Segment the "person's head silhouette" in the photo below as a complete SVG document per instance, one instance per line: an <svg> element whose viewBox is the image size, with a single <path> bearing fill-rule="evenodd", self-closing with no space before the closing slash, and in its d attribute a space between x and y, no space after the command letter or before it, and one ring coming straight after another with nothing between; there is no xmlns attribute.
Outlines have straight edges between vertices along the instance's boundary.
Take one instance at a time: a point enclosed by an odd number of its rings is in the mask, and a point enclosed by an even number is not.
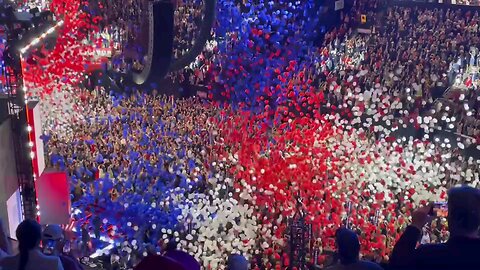
<svg viewBox="0 0 480 270"><path fill-rule="evenodd" d="M247 259L243 256L239 254L233 254L229 256L227 263L227 269L230 270L247 270L248 268L248 263Z"/></svg>
<svg viewBox="0 0 480 270"><path fill-rule="evenodd" d="M360 249L360 245L358 237L356 233L346 228L339 228L336 232L336 240L337 250L340 261L342 265L351 264L357 262L359 258Z"/></svg>
<svg viewBox="0 0 480 270"><path fill-rule="evenodd" d="M478 237L478 230L480 226L480 191L472 187L466 186L456 187L449 190L448 197L448 225L451 236Z"/></svg>
<svg viewBox="0 0 480 270"><path fill-rule="evenodd" d="M29 252L34 249L38 247L41 239L42 230L40 225L36 221L32 220L25 220L17 226L16 235L19 243L20 259L19 270L24 270L28 262Z"/></svg>

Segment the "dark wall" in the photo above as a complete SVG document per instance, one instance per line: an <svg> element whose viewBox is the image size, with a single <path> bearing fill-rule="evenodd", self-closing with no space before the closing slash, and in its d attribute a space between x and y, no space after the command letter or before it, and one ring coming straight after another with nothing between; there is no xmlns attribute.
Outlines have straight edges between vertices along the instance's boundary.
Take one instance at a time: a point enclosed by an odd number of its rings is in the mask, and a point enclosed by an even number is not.
<svg viewBox="0 0 480 270"><path fill-rule="evenodd" d="M18 183L16 169L15 157L13 143L13 137L16 134L12 134L10 119L0 123L0 217L4 222L4 226L9 226L9 220L15 220L15 216L18 215L18 210L11 211L9 212L7 206L7 202L18 189ZM11 228L4 228L8 231L12 231Z"/></svg>
<svg viewBox="0 0 480 270"><path fill-rule="evenodd" d="M1 124L9 118L8 109L8 100L6 95L4 96L0 96L0 124Z"/></svg>
<svg viewBox="0 0 480 270"><path fill-rule="evenodd" d="M155 33L154 44L154 50L152 58L152 62L150 78L154 79L159 78L163 78L166 74L169 68L172 58L174 32L174 7L172 3L156 3L153 8L154 16L154 29Z"/></svg>

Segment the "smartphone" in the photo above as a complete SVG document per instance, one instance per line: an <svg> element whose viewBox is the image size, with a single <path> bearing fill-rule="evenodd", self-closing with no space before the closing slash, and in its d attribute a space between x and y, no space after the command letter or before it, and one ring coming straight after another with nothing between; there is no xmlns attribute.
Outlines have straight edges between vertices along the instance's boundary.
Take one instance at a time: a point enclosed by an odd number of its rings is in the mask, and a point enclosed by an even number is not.
<svg viewBox="0 0 480 270"><path fill-rule="evenodd" d="M55 245L55 241L53 240L47 240L43 248L43 253L47 255L52 255L54 253Z"/></svg>
<svg viewBox="0 0 480 270"><path fill-rule="evenodd" d="M66 240L68 241L65 241L63 248L63 253L65 254L69 254L71 250L71 245L70 241Z"/></svg>
<svg viewBox="0 0 480 270"><path fill-rule="evenodd" d="M437 217L447 217L448 215L448 207L447 202L435 202L433 205L431 212L431 215Z"/></svg>

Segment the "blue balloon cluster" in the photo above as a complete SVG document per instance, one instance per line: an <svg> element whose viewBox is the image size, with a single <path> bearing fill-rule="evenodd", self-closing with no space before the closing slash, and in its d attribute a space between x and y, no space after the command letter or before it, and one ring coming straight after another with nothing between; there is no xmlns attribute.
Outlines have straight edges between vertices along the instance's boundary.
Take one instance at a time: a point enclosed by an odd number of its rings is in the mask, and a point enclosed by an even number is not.
<svg viewBox="0 0 480 270"><path fill-rule="evenodd" d="M212 175L196 174L197 181L190 179L193 171L204 166L203 161L198 159L200 145L191 135L198 134L200 130L181 133L175 128L180 121L184 121L186 116L182 110L178 110L164 99L153 105L147 96L126 87L129 96L111 95L112 112L106 116L88 119L81 135L64 144L46 134L43 138L49 151L51 164L68 171L72 179L72 196L79 233L84 224L92 226L91 218L100 217L105 231L114 226L116 235L122 236L122 240L138 239L142 242L156 245L163 236L161 229L178 229L184 224L179 221L182 202L174 199L186 194L194 194L203 188L195 183L204 183ZM285 0L269 1L260 0L253 4L248 3L240 10L235 2L230 0L218 2L218 23L215 29L215 36L223 39L219 43L219 52L214 65L218 67L220 87L213 91L230 92L230 104L245 104L253 111L261 111L266 104L262 97L272 100L272 106L286 102L285 95L278 89L284 89L295 74L310 64L305 57L313 47L317 24L314 0L306 0L294 2ZM295 85L295 95L301 90ZM162 114L171 116L163 119ZM188 154L197 151L194 155Z"/></svg>
<svg viewBox="0 0 480 270"><path fill-rule="evenodd" d="M265 96L269 92L273 101L281 98L277 86L284 87L295 71L301 70L304 66L312 63L304 63L303 58L309 51L314 49L313 41L316 37L318 22L318 11L313 0L301 1L294 2L285 0L273 1L261 1L255 4L247 3L243 12L231 1L219 1L218 26L215 30L217 36L226 37L224 42L219 43L219 49L221 57L217 58L216 66L221 67L220 84L224 86L213 90L230 92L230 103L234 105L240 103L248 104L250 109L256 109L261 110L265 104L257 99L261 96ZM287 68L291 65L291 61L295 61L294 69L287 72Z"/></svg>
<svg viewBox="0 0 480 270"><path fill-rule="evenodd" d="M107 228L116 226L116 235L122 235L124 239L136 239L136 235L148 232L148 239L142 239L142 243L148 243L156 245L163 235L161 229L181 229L184 223L179 217L182 212L180 206L183 202L175 200L180 196L197 192L199 183L204 183L208 175L196 174L195 168L204 166L199 158L198 146L194 144L194 136L200 134L201 130L195 130L191 133L180 132L171 121L180 121L186 118L185 112L177 109L164 100L157 102L160 107L154 108L144 94L138 92L131 96L111 96L113 107L119 114L112 114L105 118L98 117L90 120L78 137L66 144L48 135L41 136L48 148L50 163L69 173L72 183L73 208L77 222L77 231L80 232L83 225L92 226L92 219L98 217L106 222L102 226L107 232ZM80 189L84 194L77 194ZM194 174L196 179L191 179ZM164 118L167 114L170 118Z"/></svg>

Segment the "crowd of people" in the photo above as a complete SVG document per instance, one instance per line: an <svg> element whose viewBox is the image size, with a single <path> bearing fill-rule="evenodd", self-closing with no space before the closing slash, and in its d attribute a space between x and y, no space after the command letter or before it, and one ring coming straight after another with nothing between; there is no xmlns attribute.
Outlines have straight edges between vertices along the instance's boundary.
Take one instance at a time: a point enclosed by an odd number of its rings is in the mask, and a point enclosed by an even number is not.
<svg viewBox="0 0 480 270"><path fill-rule="evenodd" d="M186 53L193 45L199 32L199 27L201 26L203 13L203 1L199 0L192 1L178 1L177 6L174 13L174 34L173 57L176 59L180 57Z"/></svg>
<svg viewBox="0 0 480 270"><path fill-rule="evenodd" d="M142 0L132 0L124 3L117 1L91 1L88 7L94 14L98 14L103 17L98 23L100 27L100 31L91 33L95 36L91 40L101 40L101 46L108 48L114 48L115 54L112 58L112 63L113 69L119 72L127 72L133 69L140 71L146 54L147 46L145 42L145 33L148 33L148 21L145 19L148 18L148 1Z"/></svg>
<svg viewBox="0 0 480 270"><path fill-rule="evenodd" d="M202 25L204 12L204 5L203 1L196 0L191 2L179 1L177 3L177 7L175 11L174 22L174 32L175 34L173 46L173 59L178 59L187 53L197 41L200 27ZM216 51L217 42L215 39L215 34L212 30L212 36L205 46L204 50L202 52L193 63L179 70L170 72L166 76L175 84L185 84L198 85L204 83L205 75L208 66L209 66Z"/></svg>
<svg viewBox="0 0 480 270"><path fill-rule="evenodd" d="M101 218L102 222L96 225L102 227L106 234L109 226L110 233L124 235L131 233L136 225L140 233L130 236L141 244L145 241L143 237L149 234L151 244L157 244L161 236L153 234L151 226L155 224L164 229L172 230L176 228L180 209L175 210L173 206L179 203L177 196L191 193L197 189L205 189L203 185L209 175L205 168L206 158L210 154L208 133L208 120L214 112L212 107L206 107L198 100L191 99L175 102L169 97L157 95L143 95L138 93L129 97L115 99L112 103L104 93L99 92L94 99L99 103L101 110L92 115L85 126L78 126L68 138L52 137L46 138L51 159L51 165L61 170L66 170L72 177L74 207L80 209L78 224L87 224L92 221L83 219L87 215L92 214L92 219ZM128 223L134 224L130 229L119 225ZM147 223L142 215L134 215L142 212L149 217ZM123 215L126 220L119 223L118 216ZM119 140L114 134L123 134ZM167 208L173 209L172 213L168 213ZM117 231L113 230L111 226L117 226ZM106 220L111 220L108 226Z"/></svg>
<svg viewBox="0 0 480 270"><path fill-rule="evenodd" d="M418 141L410 141L404 149L400 144L383 141L372 144L371 139L349 133L340 133L328 138L326 149L305 135L315 132L324 123L312 126L298 122L291 124L288 129L304 126L293 132L277 134L272 140L287 139L294 145L271 145L270 153L272 160L259 153L265 142L262 132L246 129L242 119L249 119L245 115L213 125L223 111L212 109L212 118L204 117L205 106L190 100L172 103L168 98L137 94L131 98L119 101L117 109L107 102L103 102L104 111L116 111L111 116L98 111L98 118L75 131L75 138L47 138L52 162L60 168L66 168L76 183L72 191L77 224L83 236L90 231L97 235L93 238L115 239L124 255L124 263L136 263L150 244L158 247L159 240L171 241L171 237L178 237L180 247L194 254L198 260L214 268L223 262L225 252L238 251L249 255L261 247L269 255L271 243L281 246L285 241L280 233L286 231L286 219L291 211L290 197L297 192L294 186L277 193L271 185L275 182L278 187L290 183L276 180L278 176L290 177L294 175L301 190L314 190L301 195L308 201L306 210L314 219L319 244L324 248L333 248L333 235L338 224L347 224L359 231L364 246L363 254L382 261L390 252L389 246L394 242L396 233L408 223L402 216L408 215L413 203L423 200L434 201L445 192L445 187L462 180L478 186L478 165L472 160L457 163L453 155ZM254 220L255 203L279 209L285 208L286 212L261 213L273 221L263 226ZM300 167L309 163L290 152L298 145L305 147L306 151L316 151L319 157L311 160L315 165L310 168ZM198 141L198 148L222 142L212 153L207 149L192 149L181 143ZM445 219L434 229L431 238L445 239ZM239 239L231 238L231 233L217 233L229 229L224 226L233 220L233 230ZM240 175L232 175L232 167L252 168ZM268 256L259 259L258 265L272 265ZM407 197L396 197L395 190L408 190ZM331 153L329 166L319 161ZM244 179L240 190L232 179ZM195 115L201 118L184 121L185 115ZM468 164L474 170L460 169L460 164ZM231 150L224 154L222 145L230 145ZM271 165L277 173L267 172L263 171ZM429 185L428 190L417 190L413 188ZM326 169L334 175L330 176L318 171ZM150 132L159 128L156 139ZM197 136L189 137L192 126ZM316 184L312 179L328 178ZM345 211L347 202L351 205L350 213ZM351 169L337 172L335 167ZM368 216L371 223L358 218ZM120 140L111 134L123 134ZM358 185L365 191L358 195ZM339 194L351 194L349 199ZM261 175L252 177L254 170ZM218 242L223 242L222 249L218 248ZM275 201L267 198L275 194ZM434 164L443 164L437 170ZM388 232L382 241L382 232ZM241 245L236 241L249 241ZM154 150L164 145L162 151ZM291 167L293 161L299 168ZM204 219L214 214L214 219ZM341 126L339 118L335 126ZM227 137L221 140L219 134Z"/></svg>
<svg viewBox="0 0 480 270"><path fill-rule="evenodd" d="M108 33L109 36L116 34L120 39L119 43L121 48L114 60L114 64L115 70L129 73L132 69L136 71L141 71L145 65L148 43L146 44L148 31L148 1L137 0L129 2L129 7L124 9L123 4L119 4L115 1L109 4L104 4L104 8L110 9L109 5L112 5L111 12L107 12L103 15L106 29L113 29L113 33ZM203 20L203 1L199 0L193 1L174 1L175 8L174 15L174 33L172 60L175 60L186 54L195 42L201 25ZM182 73L182 71L170 74L177 79ZM121 33L126 33L128 38L122 38ZM178 83L184 80L179 78ZM126 11L129 14L121 14ZM114 23L109 23L114 19ZM120 27L116 25L120 23ZM120 30L120 34L116 33Z"/></svg>
<svg viewBox="0 0 480 270"><path fill-rule="evenodd" d="M94 12L103 17L103 19L99 22L102 27L100 28L111 31L110 35L114 34L119 37L117 39L125 45L138 44L141 37L142 26L145 24L144 18L148 11L147 6L148 1L140 0L133 0L122 2L107 0L105 1L102 0L98 1L90 1L92 2L89 6L92 10Z"/></svg>
<svg viewBox="0 0 480 270"><path fill-rule="evenodd" d="M132 267L149 254L164 251L167 244L191 254L206 269L230 269L226 259L229 254L241 253L250 263L250 269L283 269L290 266L288 234L295 214L304 213L312 231L311 237L319 254L308 253L307 261L326 267L332 259L325 254L338 247L342 264L359 263L359 256L381 263L389 261L392 267L406 268L421 264L426 270L434 262L459 265L476 265L474 259L449 261L427 247L414 251L416 240L423 233L422 242L443 242L456 237L455 243L474 250L478 240L464 240L479 228L478 200L469 188L461 193L470 198L466 204L454 203L460 214L439 218L425 229L427 207L413 210L432 202L459 200L447 195L447 190L459 184L479 187L480 165L478 158L464 155L459 143L432 140L436 129L454 130L463 135L478 137L478 97L476 89L446 96L455 106L437 100L466 70L477 65L476 57L469 53L478 40L475 27L479 14L457 9L437 9L383 5L380 1L356 1L351 11L342 13L340 25L327 33L321 46L316 45L319 9L314 1L219 1L213 40L187 72L171 75L194 84L203 84L222 101L194 98L178 100L145 89L118 95L100 87L79 100L76 108L82 115L68 133L58 132L59 126L48 126L43 137L50 166L66 171L72 178L73 217L77 234L76 246L87 256L105 243L114 245L109 254L121 267ZM202 13L198 1L180 4L176 14L180 36L177 57L192 45ZM358 33L355 28L364 12L375 22L369 34ZM419 138L397 136L397 130L410 128L425 131ZM443 252L452 252L449 246L440 246ZM353 231L336 230L343 225Z"/></svg>
<svg viewBox="0 0 480 270"><path fill-rule="evenodd" d="M420 126L426 122L416 120L420 116L425 116L436 100L454 82L456 74L466 70L469 65L475 65L475 61L467 62L468 49L475 44L475 33L468 29L468 25L474 25L478 15L458 10L447 10L392 6L386 10L385 23L377 27L377 33L370 35L326 35L327 46L320 50L320 69L330 72L326 79L330 102L338 106L345 106L356 114L366 113L377 121L385 115L400 116L412 119ZM473 93L467 97L475 96L470 101L475 102L476 97ZM448 68L455 65L454 71Z"/></svg>
<svg viewBox="0 0 480 270"><path fill-rule="evenodd" d="M480 225L480 190L467 186L451 188L448 193L448 204L444 207L437 209L433 203L418 208L411 214L411 222L404 230L401 237L395 242L389 263L382 265L388 269L476 269L480 266L480 262L475 252L480 246L480 239L478 232ZM42 227L34 220L25 220L17 227L16 234L18 241L19 254L12 256L2 225L0 229L0 268L7 270L15 270L50 269L61 270L66 269L79 270L83 268L73 256L65 243L65 234L59 225L48 225L42 232ZM331 270L340 269L360 269L379 270L383 269L380 265L369 260L361 259L361 249L363 244L355 231L345 227L341 227L335 230L334 237L336 259L333 264L325 269ZM132 269L141 270L157 268L181 270L200 270L200 264L190 255L171 245L167 245L161 252L155 253L150 250L144 254L142 260ZM432 244L424 241L425 232L430 227L429 223L445 213L449 221L448 234L444 243ZM213 266L213 268L232 270L263 269L272 269L273 265L266 265L260 268L240 254L227 250L224 255L222 267ZM126 269L118 267L115 260L111 260L108 269ZM285 267L307 267L292 261L292 265L286 262ZM307 269L318 269L318 265L311 265ZM284 269L277 262L274 269ZM422 242L418 244L420 237Z"/></svg>

